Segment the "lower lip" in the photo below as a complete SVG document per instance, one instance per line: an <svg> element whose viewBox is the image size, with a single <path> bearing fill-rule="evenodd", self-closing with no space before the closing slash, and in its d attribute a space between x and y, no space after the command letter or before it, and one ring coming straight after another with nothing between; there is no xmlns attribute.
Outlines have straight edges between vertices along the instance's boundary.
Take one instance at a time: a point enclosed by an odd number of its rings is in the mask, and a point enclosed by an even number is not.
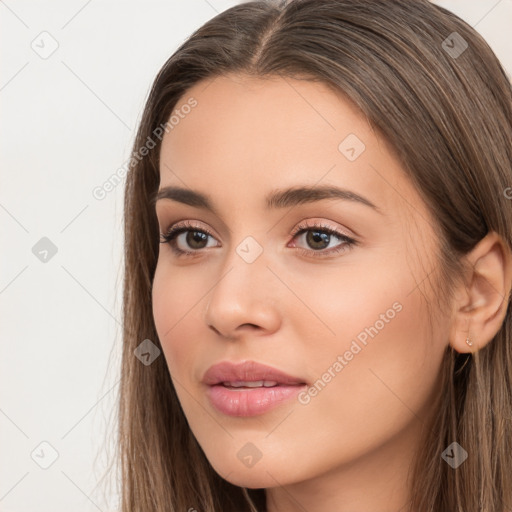
<svg viewBox="0 0 512 512"><path fill-rule="evenodd" d="M211 402L216 409L222 413L230 416L247 417L263 414L273 409L297 395L302 390L308 386L304 385L280 385L272 387L244 388L228 388L222 385L207 386L207 394Z"/></svg>

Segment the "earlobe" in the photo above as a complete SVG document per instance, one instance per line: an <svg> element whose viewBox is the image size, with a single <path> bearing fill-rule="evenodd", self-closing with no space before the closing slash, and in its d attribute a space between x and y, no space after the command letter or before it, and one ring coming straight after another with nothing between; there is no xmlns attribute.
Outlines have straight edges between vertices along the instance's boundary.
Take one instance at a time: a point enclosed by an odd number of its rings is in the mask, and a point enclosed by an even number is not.
<svg viewBox="0 0 512 512"><path fill-rule="evenodd" d="M512 253L509 247L497 233L491 231L480 241L466 257L468 268L467 279L458 291L454 306L450 343L457 352L462 353L475 352L488 344L501 328L505 317L509 301L512 284Z"/></svg>

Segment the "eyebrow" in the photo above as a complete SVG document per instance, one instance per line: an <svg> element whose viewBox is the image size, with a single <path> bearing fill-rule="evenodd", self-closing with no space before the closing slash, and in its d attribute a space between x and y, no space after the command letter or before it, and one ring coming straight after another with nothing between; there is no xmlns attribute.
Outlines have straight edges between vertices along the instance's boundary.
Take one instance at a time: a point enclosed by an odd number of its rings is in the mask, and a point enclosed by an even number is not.
<svg viewBox="0 0 512 512"><path fill-rule="evenodd" d="M285 208L327 199L337 199L355 202L362 204L371 208L380 214L384 214L376 205L366 198L356 193L349 190L332 186L298 186L281 190L275 190L265 197L267 209ZM155 192L150 200L150 205L155 205L157 201L164 199L176 201L197 208L208 210L218 216L217 212L210 197L202 193L190 189L173 186L166 186Z"/></svg>

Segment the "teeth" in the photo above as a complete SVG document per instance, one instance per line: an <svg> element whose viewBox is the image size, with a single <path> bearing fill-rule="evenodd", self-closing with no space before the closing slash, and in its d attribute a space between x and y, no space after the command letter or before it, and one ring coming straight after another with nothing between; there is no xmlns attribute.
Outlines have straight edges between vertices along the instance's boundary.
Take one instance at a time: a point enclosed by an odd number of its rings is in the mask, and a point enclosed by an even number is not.
<svg viewBox="0 0 512 512"><path fill-rule="evenodd" d="M272 387L277 385L277 381L266 381L260 380L262 381L243 381L225 382L221 383L227 387L247 387L251 388L262 387Z"/></svg>

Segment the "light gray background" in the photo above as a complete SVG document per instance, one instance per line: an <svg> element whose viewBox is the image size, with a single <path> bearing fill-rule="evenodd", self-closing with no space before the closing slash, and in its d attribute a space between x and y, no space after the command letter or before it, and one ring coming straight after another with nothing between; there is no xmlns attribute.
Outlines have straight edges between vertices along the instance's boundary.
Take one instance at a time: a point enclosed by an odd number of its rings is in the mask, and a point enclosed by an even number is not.
<svg viewBox="0 0 512 512"><path fill-rule="evenodd" d="M217 0L156 1L74 0L48 2L0 0L0 35L3 51L0 79L2 110L0 141L1 177L0 198L1 243L0 302L1 311L0 404L0 512L25 512L112 511L118 509L115 488L100 481L115 440L115 405L118 394L122 271L122 205L124 181L100 201L91 194L126 162L149 88L158 70L182 41L206 20L238 2ZM447 0L438 2L468 21L486 38L511 75L512 69L512 0ZM57 253L42 263L31 250L42 237L48 237L57 248ZM52 462L52 449L42 443L46 441L59 455L46 470L39 466ZM59 44L56 52L44 59L52 44Z"/></svg>

